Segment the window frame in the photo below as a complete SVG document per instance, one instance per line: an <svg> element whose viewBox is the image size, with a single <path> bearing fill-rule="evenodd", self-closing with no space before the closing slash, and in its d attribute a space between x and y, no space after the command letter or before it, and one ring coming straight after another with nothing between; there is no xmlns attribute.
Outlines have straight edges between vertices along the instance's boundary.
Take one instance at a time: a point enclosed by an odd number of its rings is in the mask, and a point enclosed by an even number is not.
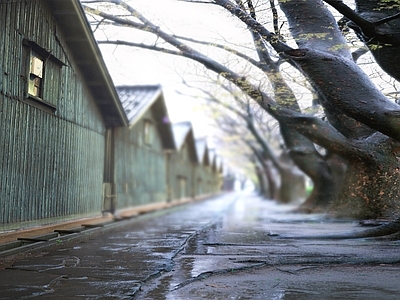
<svg viewBox="0 0 400 300"><path fill-rule="evenodd" d="M46 101L46 96L45 91L47 82L46 77L46 65L49 63L53 63L61 69L65 64L49 52L34 42L26 39L24 39L22 44L25 49L24 53L26 58L24 76L26 80L24 91L24 102L33 106L41 109L50 113L55 113L57 108L55 104ZM39 78L38 74L34 74L31 66L33 56L42 61L40 91L37 95L30 93L30 86L32 77ZM61 71L59 80L61 85Z"/></svg>
<svg viewBox="0 0 400 300"><path fill-rule="evenodd" d="M38 53L32 49L31 50L29 56L29 65L28 88L28 97L33 97L43 99L43 90L45 74L45 61L43 57Z"/></svg>

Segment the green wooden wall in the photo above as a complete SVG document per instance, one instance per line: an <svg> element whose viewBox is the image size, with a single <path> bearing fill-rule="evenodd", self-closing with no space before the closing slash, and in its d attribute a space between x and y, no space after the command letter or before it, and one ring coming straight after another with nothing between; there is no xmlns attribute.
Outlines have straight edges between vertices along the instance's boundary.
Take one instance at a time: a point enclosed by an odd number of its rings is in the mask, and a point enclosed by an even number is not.
<svg viewBox="0 0 400 300"><path fill-rule="evenodd" d="M166 201L166 173L165 156L160 135L156 128L157 121L149 109L140 120L136 122L132 128L117 128L115 131L115 178L117 194L117 209L122 209L134 206ZM145 122L149 122L152 124L151 129L152 138L149 144L145 142L144 132Z"/></svg>
<svg viewBox="0 0 400 300"><path fill-rule="evenodd" d="M43 1L32 0L28 1L0 1L0 50L0 208L0 230L26 224L39 224L98 214L102 209L102 196L104 145L104 134L105 130L101 116L95 105L76 68L63 39L62 28L58 27L49 10ZM65 65L59 66L49 64L46 68L43 99L57 107L55 113L50 113L29 104L25 101L27 80L27 52L24 40L30 41L45 49Z"/></svg>
<svg viewBox="0 0 400 300"><path fill-rule="evenodd" d="M186 139L184 144L179 151L175 151L169 154L168 159L168 183L170 190L170 195L172 200L187 198L191 198L195 197L196 193L196 186L195 171L196 163L191 158L191 150L189 146L189 141L190 140Z"/></svg>
<svg viewBox="0 0 400 300"><path fill-rule="evenodd" d="M0 231L22 227L64 221L76 218L99 215L103 209L103 182L105 151L105 127L103 119L76 65L74 58L66 45L63 33L68 28L59 28L44 0L17 1L0 1L0 110ZM209 167L198 166L192 159L193 152L188 144L180 151L166 154L162 147L160 134L156 129L157 121L150 110L131 128L114 128L114 175L118 209L184 198L191 198L216 191L216 178ZM55 110L27 100L29 46L36 45L51 54L51 59L46 61L43 97ZM145 120L154 123L152 143L146 145L143 134Z"/></svg>

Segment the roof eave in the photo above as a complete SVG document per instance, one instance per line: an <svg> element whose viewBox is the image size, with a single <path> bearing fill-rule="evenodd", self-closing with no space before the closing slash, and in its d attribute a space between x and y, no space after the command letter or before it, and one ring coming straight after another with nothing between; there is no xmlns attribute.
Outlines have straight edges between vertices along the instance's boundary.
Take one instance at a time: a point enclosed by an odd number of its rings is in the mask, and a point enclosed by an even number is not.
<svg viewBox="0 0 400 300"><path fill-rule="evenodd" d="M103 59L102 55L86 17L85 13L79 1L80 0L66 0L62 1L56 0L47 0L61 28L68 28L68 36L80 36L80 38L72 39L66 38L66 42L71 52L74 57L80 57L83 50L89 54L90 59L80 60L76 58L76 63L94 96L97 105L103 116L107 127L122 126L128 125L128 121L121 105L113 82ZM94 80L91 74L96 74L98 79ZM102 93L98 93L99 87L102 87ZM76 26L70 26L71 22ZM62 3L62 11L60 8Z"/></svg>

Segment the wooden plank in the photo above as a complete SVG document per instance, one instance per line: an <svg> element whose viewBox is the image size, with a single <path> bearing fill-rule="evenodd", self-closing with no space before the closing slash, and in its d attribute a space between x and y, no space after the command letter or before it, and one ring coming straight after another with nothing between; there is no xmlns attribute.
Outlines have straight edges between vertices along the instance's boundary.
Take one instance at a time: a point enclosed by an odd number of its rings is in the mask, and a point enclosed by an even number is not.
<svg viewBox="0 0 400 300"><path fill-rule="evenodd" d="M37 242L44 241L48 241L51 239L59 237L59 233L57 232L54 232L50 233L37 236L31 237L19 237L18 240L20 241Z"/></svg>
<svg viewBox="0 0 400 300"><path fill-rule="evenodd" d="M81 226L79 227L68 229L61 229L53 230L56 232L60 234L68 234L79 233L85 230L86 228L87 227Z"/></svg>
<svg viewBox="0 0 400 300"><path fill-rule="evenodd" d="M2 244L0 244L0 252L19 247L23 245L23 241L15 241L11 242Z"/></svg>

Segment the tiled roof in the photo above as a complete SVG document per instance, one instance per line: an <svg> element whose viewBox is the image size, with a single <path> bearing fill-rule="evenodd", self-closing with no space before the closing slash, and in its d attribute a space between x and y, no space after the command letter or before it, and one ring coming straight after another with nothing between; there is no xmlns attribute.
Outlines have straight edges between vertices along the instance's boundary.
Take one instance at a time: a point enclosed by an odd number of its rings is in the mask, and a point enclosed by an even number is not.
<svg viewBox="0 0 400 300"><path fill-rule="evenodd" d="M162 87L159 85L137 85L133 86L120 86L116 87L121 103L129 122L130 126L134 125L147 110L159 97L162 93Z"/></svg>
<svg viewBox="0 0 400 300"><path fill-rule="evenodd" d="M120 86L116 88L129 123L130 128L135 125L150 108L156 121L157 128L160 134L162 140L163 146L165 150L169 149L170 150L175 149L174 139L166 105L161 86L159 85L134 85L130 86Z"/></svg>

